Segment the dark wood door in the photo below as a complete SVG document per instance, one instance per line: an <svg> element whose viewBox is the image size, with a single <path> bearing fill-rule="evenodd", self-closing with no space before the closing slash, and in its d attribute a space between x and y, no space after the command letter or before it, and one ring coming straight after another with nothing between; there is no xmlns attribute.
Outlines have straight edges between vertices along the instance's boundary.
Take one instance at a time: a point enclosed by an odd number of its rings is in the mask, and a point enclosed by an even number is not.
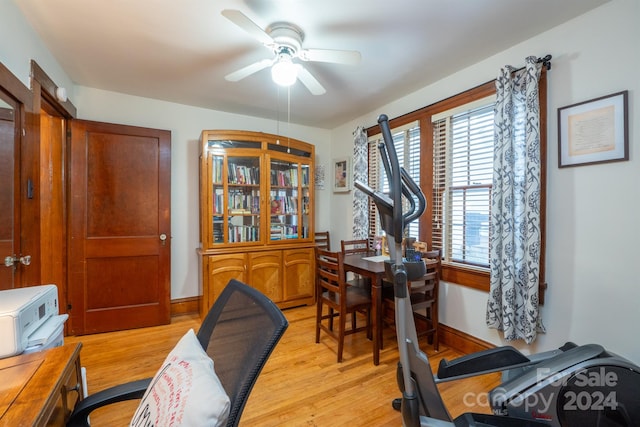
<svg viewBox="0 0 640 427"><path fill-rule="evenodd" d="M69 263L68 280L71 332L77 334L94 333L170 323L170 131L77 120L71 121L69 212Z"/></svg>
<svg viewBox="0 0 640 427"><path fill-rule="evenodd" d="M9 289L20 286L19 276L21 269L18 264L5 264L5 257L12 259L19 251L19 240L20 232L18 220L20 203L16 197L19 180L16 174L20 160L16 156L15 144L16 138L14 116L14 109L0 97L0 290Z"/></svg>

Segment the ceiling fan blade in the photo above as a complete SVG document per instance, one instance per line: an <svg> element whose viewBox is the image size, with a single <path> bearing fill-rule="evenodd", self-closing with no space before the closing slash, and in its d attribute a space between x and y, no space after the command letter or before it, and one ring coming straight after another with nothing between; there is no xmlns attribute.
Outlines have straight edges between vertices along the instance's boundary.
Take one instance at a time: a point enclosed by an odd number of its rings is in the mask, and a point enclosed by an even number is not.
<svg viewBox="0 0 640 427"><path fill-rule="evenodd" d="M298 70L298 78L307 88L313 95L321 95L327 92L326 90L310 72L299 64L297 64Z"/></svg>
<svg viewBox="0 0 640 427"><path fill-rule="evenodd" d="M326 62L351 65L355 65L359 63L361 59L361 55L359 51L339 50L317 49L305 49L300 52L299 58L305 61Z"/></svg>
<svg viewBox="0 0 640 427"><path fill-rule="evenodd" d="M238 10L230 9L225 9L220 13L232 22L244 30L260 42L268 46L272 45L275 43L272 37L268 35L265 31L244 14Z"/></svg>
<svg viewBox="0 0 640 427"><path fill-rule="evenodd" d="M274 61L273 59L264 59L266 60L259 61L242 68L225 76L225 80L235 82L245 78L252 74L257 72L272 65Z"/></svg>

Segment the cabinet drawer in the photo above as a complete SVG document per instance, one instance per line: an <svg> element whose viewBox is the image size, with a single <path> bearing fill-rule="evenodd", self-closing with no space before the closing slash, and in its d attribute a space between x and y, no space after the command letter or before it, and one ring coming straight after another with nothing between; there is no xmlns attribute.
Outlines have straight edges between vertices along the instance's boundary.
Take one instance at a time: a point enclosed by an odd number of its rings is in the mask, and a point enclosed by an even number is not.
<svg viewBox="0 0 640 427"><path fill-rule="evenodd" d="M46 425L49 426L64 426L67 420L74 408L76 404L83 397L83 390L80 363L79 359L74 359L66 368L62 375L60 384L54 395L55 400L50 407L50 413Z"/></svg>

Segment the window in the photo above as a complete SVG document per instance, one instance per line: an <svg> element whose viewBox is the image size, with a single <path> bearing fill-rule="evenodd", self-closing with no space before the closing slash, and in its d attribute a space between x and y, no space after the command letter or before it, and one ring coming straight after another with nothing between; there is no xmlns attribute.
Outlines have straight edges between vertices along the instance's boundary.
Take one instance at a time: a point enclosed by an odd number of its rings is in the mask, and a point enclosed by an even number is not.
<svg viewBox="0 0 640 427"><path fill-rule="evenodd" d="M489 203L491 195L492 167L487 163L489 142L483 138L490 138L493 145L493 130L489 131L481 124L485 121L490 121L493 127L493 101L488 101L488 97L495 97L495 81L490 81L481 85L438 102L390 120L390 125L397 145L398 132L415 128L415 140L419 142L420 154L416 155L413 151L402 151L410 157L403 165L421 187L427 199L427 209L417 222L413 223L410 232L412 237L417 233L420 241L427 242L428 247L443 248L443 280L485 291L489 291L489 255L488 251ZM543 238L541 251L540 298L542 304L544 297L544 237L546 201L546 71L543 67L539 83L541 111L540 123L541 133L541 174L542 194L541 207ZM367 129L371 144L369 148L369 182L372 187L378 182L378 175L382 171L375 142L381 138L378 125ZM377 211L370 209L370 235L374 235L379 231ZM409 170L414 163L419 164L419 173ZM448 153L447 145L443 143L448 138L453 138ZM409 144L410 138L404 134L404 143ZM491 111L482 111L485 106Z"/></svg>
<svg viewBox="0 0 640 427"><path fill-rule="evenodd" d="M417 122L413 122L404 126L396 128L392 128L391 132L400 166L403 167L416 182L420 183L420 128ZM383 142L381 133L369 138L369 185L376 190L388 194L390 189L386 174L381 159L378 144ZM369 221L370 235L375 236L383 234L380 226L378 212L374 203L370 199L370 216ZM406 236L418 239L419 235L419 224L417 220L409 224ZM408 201L403 201L408 204Z"/></svg>
<svg viewBox="0 0 640 427"><path fill-rule="evenodd" d="M443 262L467 264L485 268L489 268L489 227L493 166L494 126L494 111L495 97L490 97L432 116L434 163L433 169L434 179L432 226L432 248L442 249Z"/></svg>

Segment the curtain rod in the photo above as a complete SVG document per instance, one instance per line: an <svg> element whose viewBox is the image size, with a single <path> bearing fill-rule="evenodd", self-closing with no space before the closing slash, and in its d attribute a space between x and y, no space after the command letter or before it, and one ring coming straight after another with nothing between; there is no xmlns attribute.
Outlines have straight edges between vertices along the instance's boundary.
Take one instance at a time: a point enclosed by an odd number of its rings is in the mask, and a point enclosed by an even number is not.
<svg viewBox="0 0 640 427"><path fill-rule="evenodd" d="M544 67L548 70L552 69L551 68L551 63L552 55L548 54L547 55L541 58L537 58L537 63L542 63Z"/></svg>
<svg viewBox="0 0 640 427"><path fill-rule="evenodd" d="M536 59L536 63L542 63L544 69L545 67L547 71L551 69L551 61L552 55L548 54L547 55L543 57L539 57ZM512 73L517 72L523 70L527 67L525 66L521 66L523 67L517 68L516 68L512 66L508 65L504 67L510 67Z"/></svg>

